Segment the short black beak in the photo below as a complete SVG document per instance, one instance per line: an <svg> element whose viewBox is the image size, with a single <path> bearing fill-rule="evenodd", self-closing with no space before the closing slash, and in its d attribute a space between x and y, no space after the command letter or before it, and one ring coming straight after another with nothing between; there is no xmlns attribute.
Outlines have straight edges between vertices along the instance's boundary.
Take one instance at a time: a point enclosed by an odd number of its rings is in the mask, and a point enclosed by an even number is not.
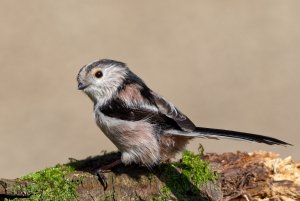
<svg viewBox="0 0 300 201"><path fill-rule="evenodd" d="M78 90L83 90L89 85L84 85L84 84L80 82L78 85Z"/></svg>

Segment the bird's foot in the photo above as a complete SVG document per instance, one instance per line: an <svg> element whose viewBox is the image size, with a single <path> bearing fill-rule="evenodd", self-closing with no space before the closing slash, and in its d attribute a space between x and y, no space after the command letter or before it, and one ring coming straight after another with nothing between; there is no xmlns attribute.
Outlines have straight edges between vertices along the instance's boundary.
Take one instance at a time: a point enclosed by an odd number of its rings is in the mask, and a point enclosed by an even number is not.
<svg viewBox="0 0 300 201"><path fill-rule="evenodd" d="M107 189L108 185L106 176L104 175L105 171L107 172L106 170L102 170L100 167L96 172L95 174L97 177L99 181L102 185L105 191Z"/></svg>
<svg viewBox="0 0 300 201"><path fill-rule="evenodd" d="M107 179L105 175L103 174L106 173L111 172L111 169L116 166L122 163L121 160L122 159L119 159L115 161L96 170L95 174L98 178L98 179L104 188L104 190L106 190L108 186Z"/></svg>

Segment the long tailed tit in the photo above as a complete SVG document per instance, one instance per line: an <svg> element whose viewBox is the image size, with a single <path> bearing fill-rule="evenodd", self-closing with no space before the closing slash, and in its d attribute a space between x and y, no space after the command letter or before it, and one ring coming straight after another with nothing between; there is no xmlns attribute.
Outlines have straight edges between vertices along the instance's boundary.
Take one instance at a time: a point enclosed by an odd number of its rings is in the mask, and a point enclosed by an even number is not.
<svg viewBox="0 0 300 201"><path fill-rule="evenodd" d="M127 67L124 63L107 59L103 59L91 63L82 67L77 77L78 83L78 89L84 91L94 103L94 112L97 125L102 131L115 145L121 152L121 162L125 164L136 163L150 167L158 163L162 160L170 159L177 153L182 151L190 140L196 137L207 138L230 138L268 144L289 145L288 143L271 137L261 135L218 129L198 127L185 115L181 112L170 102L153 91L136 75Z"/></svg>

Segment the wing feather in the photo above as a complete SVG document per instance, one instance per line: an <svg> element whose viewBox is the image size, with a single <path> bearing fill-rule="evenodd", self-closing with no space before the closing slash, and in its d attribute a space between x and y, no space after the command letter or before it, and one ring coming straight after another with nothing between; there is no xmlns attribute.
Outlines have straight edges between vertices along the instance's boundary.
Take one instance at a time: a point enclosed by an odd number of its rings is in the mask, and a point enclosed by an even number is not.
<svg viewBox="0 0 300 201"><path fill-rule="evenodd" d="M185 115L176 108L172 103L168 101L164 98L156 93L152 91L151 92L151 93L158 108L161 113L174 120L182 130L187 131L191 131L195 130L196 127L192 121Z"/></svg>
<svg viewBox="0 0 300 201"><path fill-rule="evenodd" d="M134 121L146 120L153 124L155 124L159 127L165 129L173 129L185 131L193 131L196 127L190 119L181 112L171 103L159 95L148 88L144 83L140 81L141 82L126 83L115 97L109 102L104 106L100 108L101 112L108 116L123 120Z"/></svg>

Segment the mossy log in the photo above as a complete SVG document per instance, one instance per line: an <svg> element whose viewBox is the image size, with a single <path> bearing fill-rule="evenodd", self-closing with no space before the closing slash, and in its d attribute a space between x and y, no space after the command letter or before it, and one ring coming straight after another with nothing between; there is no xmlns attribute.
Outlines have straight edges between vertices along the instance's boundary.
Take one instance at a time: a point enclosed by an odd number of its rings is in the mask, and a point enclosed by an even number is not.
<svg viewBox="0 0 300 201"><path fill-rule="evenodd" d="M135 165L126 167L120 166L105 174L107 178L108 187L105 191L102 184L94 174L95 170L100 167L111 162L120 157L119 153L111 153L79 161L72 159L67 166L73 168L72 171L64 170L63 178L74 186L75 193L73 198L65 197L64 193L55 193L43 199L40 195L34 197L28 188L34 180L26 180L26 177L20 179L12 180L0 179L0 200L5 200L16 199L21 200L25 199L34 200L103 200L300 200L300 164L292 161L290 157L281 160L275 153L266 152L244 153L238 152L236 153L212 154L203 155L202 158L208 162L213 170L218 175L215 180L205 179L200 184L196 181L202 179L208 175L199 174L202 178L193 178L194 175L199 173L186 174L190 167L179 165L185 162L181 160L177 163L167 164L163 164L150 170L146 168ZM68 185L59 183L59 190L67 189L72 193ZM47 189L41 192L46 195ZM61 197L57 198L55 194L60 194ZM57 180L57 174L53 179ZM55 168L60 168L64 166L58 166ZM201 169L205 169L204 165Z"/></svg>

